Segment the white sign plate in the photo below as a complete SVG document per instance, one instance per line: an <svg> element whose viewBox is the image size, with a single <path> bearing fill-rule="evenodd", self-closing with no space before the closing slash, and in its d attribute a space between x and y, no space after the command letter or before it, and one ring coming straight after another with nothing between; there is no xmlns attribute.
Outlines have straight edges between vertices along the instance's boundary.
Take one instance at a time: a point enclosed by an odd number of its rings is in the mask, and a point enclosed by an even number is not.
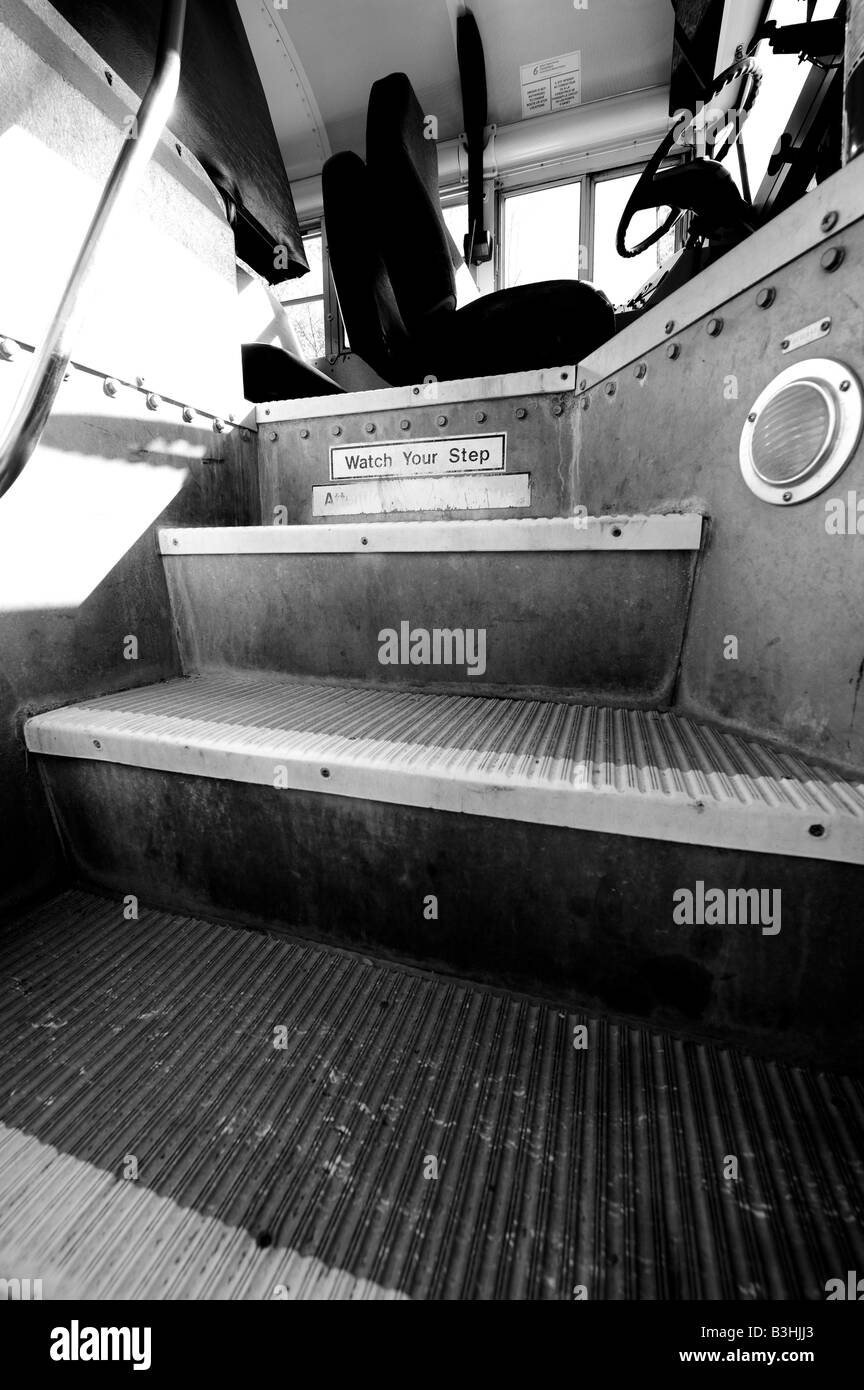
<svg viewBox="0 0 864 1390"><path fill-rule="evenodd" d="M481 477L476 475L467 477L376 478L361 482L340 483L313 487L313 516L322 517L357 515L375 515L403 512L446 512L473 510L527 508L531 502L530 473Z"/></svg>
<svg viewBox="0 0 864 1390"><path fill-rule="evenodd" d="M781 341L781 352L785 354L796 350L827 335L830 331L832 321L829 316L810 324L792 333Z"/></svg>
<svg viewBox="0 0 864 1390"><path fill-rule="evenodd" d="M330 447L330 479L362 479L388 477L422 477L459 473L501 473L505 472L506 434L489 434L472 436L398 441Z"/></svg>
<svg viewBox="0 0 864 1390"><path fill-rule="evenodd" d="M581 103L581 50L523 65L520 69L520 79L523 118L569 109Z"/></svg>

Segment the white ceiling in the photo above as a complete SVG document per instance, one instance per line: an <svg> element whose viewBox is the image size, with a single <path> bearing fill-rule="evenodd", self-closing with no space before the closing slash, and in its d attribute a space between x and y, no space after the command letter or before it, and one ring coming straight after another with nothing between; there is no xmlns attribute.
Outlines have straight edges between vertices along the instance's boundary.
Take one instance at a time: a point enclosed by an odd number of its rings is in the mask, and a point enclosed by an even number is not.
<svg viewBox="0 0 864 1390"><path fill-rule="evenodd" d="M285 0L277 10L272 0L237 0L263 82L289 177L297 180L318 172L327 153L345 149L364 150L366 104L373 81L395 70L408 72L425 112L438 116L440 140L454 137L463 129L453 22L460 0ZM581 49L582 103L668 82L671 67L673 15L671 0L588 0L587 8L577 8L572 0L471 0L486 54L490 122L505 124L521 120L520 65Z"/></svg>

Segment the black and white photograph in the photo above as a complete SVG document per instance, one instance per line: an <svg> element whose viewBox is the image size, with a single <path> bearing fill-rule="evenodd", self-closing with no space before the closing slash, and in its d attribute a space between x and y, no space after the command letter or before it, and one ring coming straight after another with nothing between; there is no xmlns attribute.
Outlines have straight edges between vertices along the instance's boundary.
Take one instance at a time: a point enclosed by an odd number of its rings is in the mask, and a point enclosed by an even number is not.
<svg viewBox="0 0 864 1390"><path fill-rule="evenodd" d="M864 1300L864 0L1 0L0 56L0 1306L26 1371L48 1376L143 1373L278 1371L296 1316L261 1304L362 1301L570 1303L562 1331L634 1375L697 1363L809 1364L827 1379L851 1319L826 1304Z"/></svg>

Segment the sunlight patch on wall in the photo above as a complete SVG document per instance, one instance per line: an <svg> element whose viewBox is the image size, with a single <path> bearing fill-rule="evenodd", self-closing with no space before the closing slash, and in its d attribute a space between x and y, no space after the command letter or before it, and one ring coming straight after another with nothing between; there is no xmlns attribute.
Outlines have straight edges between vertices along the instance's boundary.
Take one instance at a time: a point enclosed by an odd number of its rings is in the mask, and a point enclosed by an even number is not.
<svg viewBox="0 0 864 1390"><path fill-rule="evenodd" d="M147 448L148 457L135 462L120 458L96 458L80 453L41 446L0 504L0 612L76 608L86 599L180 491L190 471L175 464L149 461L149 455L169 454L168 446L156 440ZM177 454L173 442L169 452Z"/></svg>

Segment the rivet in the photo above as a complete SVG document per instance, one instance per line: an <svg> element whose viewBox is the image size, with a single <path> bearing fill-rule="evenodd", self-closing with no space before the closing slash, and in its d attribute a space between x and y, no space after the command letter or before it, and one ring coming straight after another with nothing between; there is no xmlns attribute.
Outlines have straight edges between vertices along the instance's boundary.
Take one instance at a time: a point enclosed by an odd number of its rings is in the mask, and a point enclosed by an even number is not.
<svg viewBox="0 0 864 1390"><path fill-rule="evenodd" d="M613 537L618 538L622 535L622 530L620 526L615 526L611 528L611 533Z"/></svg>
<svg viewBox="0 0 864 1390"><path fill-rule="evenodd" d="M518 420L524 420L527 416L527 410L523 407L521 407L516 410L515 415Z"/></svg>
<svg viewBox="0 0 864 1390"><path fill-rule="evenodd" d="M5 338L0 341L0 357L8 361L13 360L17 354L18 349L18 345L15 341L8 338Z"/></svg>
<svg viewBox="0 0 864 1390"><path fill-rule="evenodd" d="M819 838L825 834L825 826L819 823L809 826L809 835Z"/></svg>
<svg viewBox="0 0 864 1390"><path fill-rule="evenodd" d="M147 394L146 401L147 408L153 411L157 411L160 407L162 403L162 398L157 394L152 392Z"/></svg>
<svg viewBox="0 0 864 1390"><path fill-rule="evenodd" d="M362 537L361 538L361 544L365 546L366 545L368 544L368 538L364 536Z"/></svg>
<svg viewBox="0 0 864 1390"><path fill-rule="evenodd" d="M182 412L182 417L185 423L190 423L194 418L194 412L192 408L185 406Z"/></svg>
<svg viewBox="0 0 864 1390"><path fill-rule="evenodd" d="M443 427L447 425L448 421L447 417L444 415L439 415L436 422L439 427Z"/></svg>
<svg viewBox="0 0 864 1390"><path fill-rule="evenodd" d="M271 442L276 442L278 439L278 433L275 431L269 431L268 437Z"/></svg>
<svg viewBox="0 0 864 1390"><path fill-rule="evenodd" d="M342 432L342 427L338 425L334 425L331 429L331 434L335 437L341 436Z"/></svg>
<svg viewBox="0 0 864 1390"><path fill-rule="evenodd" d="M763 309L769 308L776 298L776 292L773 287L763 287L758 293L756 297L756 302L757 306Z"/></svg>
<svg viewBox="0 0 864 1390"><path fill-rule="evenodd" d="M561 380L567 381L569 377L569 372L565 370L561 372Z"/></svg>
<svg viewBox="0 0 864 1390"><path fill-rule="evenodd" d="M831 324L830 318L827 318L821 321L820 326L821 331L826 333L830 330Z"/></svg>
<svg viewBox="0 0 864 1390"><path fill-rule="evenodd" d="M833 272L840 266L844 259L845 253L843 248L838 246L834 246L823 252L820 258L820 266L827 272Z"/></svg>
<svg viewBox="0 0 864 1390"><path fill-rule="evenodd" d="M838 221L839 214L835 211L831 211L824 215L819 226L823 232L827 232L831 231Z"/></svg>
<svg viewBox="0 0 864 1390"><path fill-rule="evenodd" d="M215 417L213 423L213 427L216 432L224 432L225 428L225 423L220 417Z"/></svg>
<svg viewBox="0 0 864 1390"><path fill-rule="evenodd" d="M669 334L673 332L675 327L675 320L668 320L665 325L665 333Z"/></svg>
<svg viewBox="0 0 864 1390"><path fill-rule="evenodd" d="M639 363L634 369L634 377L641 380L647 375L647 367L645 363Z"/></svg>
<svg viewBox="0 0 864 1390"><path fill-rule="evenodd" d="M330 778L330 773L329 769L325 768L321 768L320 771L322 778Z"/></svg>
<svg viewBox="0 0 864 1390"><path fill-rule="evenodd" d="M716 337L721 333L724 325L724 320L720 317L713 317L708 321L707 328L707 333L711 336Z"/></svg>
<svg viewBox="0 0 864 1390"><path fill-rule="evenodd" d="M97 739L93 739L93 746L98 750L100 750L102 746L100 741Z"/></svg>
<svg viewBox="0 0 864 1390"><path fill-rule="evenodd" d="M604 390L606 395L611 397L616 393L616 385L614 381L608 381L605 385Z"/></svg>
<svg viewBox="0 0 864 1390"><path fill-rule="evenodd" d="M308 428L304 428L300 430L300 439L308 439L310 435L310 432Z"/></svg>
<svg viewBox="0 0 864 1390"><path fill-rule="evenodd" d="M552 414L557 417L560 417L564 412L564 406L559 403L552 406Z"/></svg>
<svg viewBox="0 0 864 1390"><path fill-rule="evenodd" d="M376 428L375 424L372 422L367 422L365 426L365 431L370 434L374 433Z"/></svg>
<svg viewBox="0 0 864 1390"><path fill-rule="evenodd" d="M410 420L406 419L402 419L400 422L400 428L404 431L410 430L411 425Z"/></svg>
<svg viewBox="0 0 864 1390"><path fill-rule="evenodd" d="M587 385L587 379L581 379L579 384L580 390L586 389Z"/></svg>
<svg viewBox="0 0 864 1390"><path fill-rule="evenodd" d="M110 397L116 397L119 389L117 380L112 378L106 378L103 385L103 389L105 394Z"/></svg>
<svg viewBox="0 0 864 1390"><path fill-rule="evenodd" d="M136 383L139 388L143 387L145 383L145 377L141 375L136 375Z"/></svg>
<svg viewBox="0 0 864 1390"><path fill-rule="evenodd" d="M580 405L583 410L587 410L589 406L590 397L586 396L580 397Z"/></svg>
<svg viewBox="0 0 864 1390"><path fill-rule="evenodd" d="M781 349L785 351L789 348L790 344L790 340L788 338L784 338L781 342Z"/></svg>
<svg viewBox="0 0 864 1390"><path fill-rule="evenodd" d="M177 537L173 537L172 540L172 545L176 547L177 546L179 545L179 540Z"/></svg>
<svg viewBox="0 0 864 1390"><path fill-rule="evenodd" d="M265 408L264 412L265 416L270 416L271 412L270 408L268 407L269 408Z"/></svg>
<svg viewBox="0 0 864 1390"><path fill-rule="evenodd" d="M784 502L788 502L792 501L793 497L793 493L791 491L787 491L782 494L782 499Z"/></svg>
<svg viewBox="0 0 864 1390"><path fill-rule="evenodd" d="M680 354L680 345L676 343L671 343L667 345L666 352L667 357L671 360L677 359Z"/></svg>
<svg viewBox="0 0 864 1390"><path fill-rule="evenodd" d="M750 412L747 418L749 423L755 422L757 417L756 412Z"/></svg>
<svg viewBox="0 0 864 1390"><path fill-rule="evenodd" d="M241 432L241 437L244 443L248 443L251 439L251 431L245 427Z"/></svg>
<svg viewBox="0 0 864 1390"><path fill-rule="evenodd" d="M487 414L482 410L475 413L475 419L476 423L481 424L485 423L487 419Z"/></svg>
<svg viewBox="0 0 864 1390"><path fill-rule="evenodd" d="M839 390L844 393L850 389L851 383L849 379L845 379L839 384Z"/></svg>

